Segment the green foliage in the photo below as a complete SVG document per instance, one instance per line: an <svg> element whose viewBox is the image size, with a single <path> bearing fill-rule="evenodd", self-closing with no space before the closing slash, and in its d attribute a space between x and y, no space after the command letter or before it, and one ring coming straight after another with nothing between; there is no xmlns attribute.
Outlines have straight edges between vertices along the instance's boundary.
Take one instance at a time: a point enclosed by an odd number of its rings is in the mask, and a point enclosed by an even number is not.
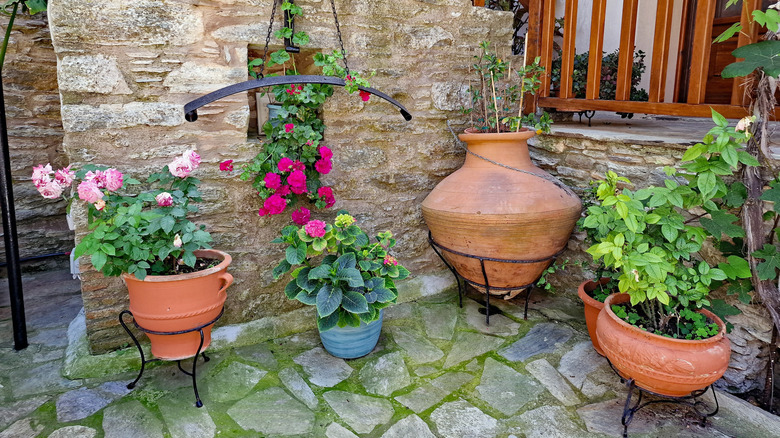
<svg viewBox="0 0 780 438"><path fill-rule="evenodd" d="M405 279L410 273L388 253L397 243L389 231L377 234L375 243L371 244L367 235L354 223L355 219L346 212L341 212L333 224L322 224L325 233L320 236L318 231L305 227L287 226L274 242L287 244L286 256L274 270L274 277L279 278L289 271L292 279L285 288L285 296L317 307L319 329L323 331L336 326L358 326L361 321L367 323L378 319L382 308L396 302L398 294L395 281Z"/></svg>
<svg viewBox="0 0 780 438"><path fill-rule="evenodd" d="M599 93L599 99L606 100L614 100L616 93L619 51L615 50L611 53L603 55L602 62ZM575 55L572 79L572 92L576 98L585 98L586 94L589 57L589 51ZM634 59L632 67L632 81L630 97L630 101L647 101L649 96L645 89L638 88L642 75L646 69L645 61L646 54L638 49L634 54ZM561 60L560 51L558 51L558 57L552 61L551 76L551 87L559 87L561 80Z"/></svg>
<svg viewBox="0 0 780 438"><path fill-rule="evenodd" d="M780 76L780 41L772 40L774 41L762 41L744 46L736 49L732 53L735 58L745 58L745 60L732 63L726 66L720 75L725 78L744 77L759 69L763 70L766 75L773 77Z"/></svg>
<svg viewBox="0 0 780 438"><path fill-rule="evenodd" d="M556 259L556 260L547 267L542 273L540 277L536 282L536 286L546 291L554 293L555 289L553 285L549 282L548 277L549 276L565 269L569 262L568 259L560 261Z"/></svg>
<svg viewBox="0 0 780 438"><path fill-rule="evenodd" d="M45 12L47 9L47 0L5 0L0 6L0 10L3 14L10 15L15 5L21 6L21 11L29 14L30 15L34 15L41 12Z"/></svg>
<svg viewBox="0 0 780 438"><path fill-rule="evenodd" d="M522 124L536 131L549 133L552 119L545 111L539 116L533 114L521 115L521 107L525 93L536 94L541 84L541 78L545 70L540 64L539 56L531 64L512 70L512 65L492 51L489 42L484 41L479 46L480 52L474 56L475 62L472 67L476 75L476 81L468 86L471 100L471 108L461 108L462 113L471 115L472 125L481 132L516 131Z"/></svg>

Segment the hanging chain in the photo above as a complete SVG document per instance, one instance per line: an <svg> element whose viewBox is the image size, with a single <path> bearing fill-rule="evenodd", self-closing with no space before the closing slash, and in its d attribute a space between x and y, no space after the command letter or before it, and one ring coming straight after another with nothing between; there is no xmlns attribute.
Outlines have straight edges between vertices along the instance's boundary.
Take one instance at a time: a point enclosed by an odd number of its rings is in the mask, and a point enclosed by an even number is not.
<svg viewBox="0 0 780 438"><path fill-rule="evenodd" d="M338 19L336 11L335 2L334 0L331 0L331 4L337 32L338 38L340 45L344 63L345 67L345 72L348 77L350 75L350 71L348 65L347 59L347 55L345 50L340 29L340 25Z"/></svg>
<svg viewBox="0 0 780 438"><path fill-rule="evenodd" d="M566 185L555 177L536 173L520 169L497 162L481 155L475 153L468 149L468 147L463 144L457 136L450 125L449 119L446 122L447 126L456 141L456 144L465 150L469 154L495 165L511 170L531 175L543 179L552 183L563 190L569 195L575 198L579 197Z"/></svg>
<svg viewBox="0 0 780 438"><path fill-rule="evenodd" d="M267 61L268 50L273 27L274 19L276 12L277 4L279 0L273 0L273 6L267 33L264 50L263 57L263 62L260 69L259 76L260 79L264 78L264 71Z"/></svg>

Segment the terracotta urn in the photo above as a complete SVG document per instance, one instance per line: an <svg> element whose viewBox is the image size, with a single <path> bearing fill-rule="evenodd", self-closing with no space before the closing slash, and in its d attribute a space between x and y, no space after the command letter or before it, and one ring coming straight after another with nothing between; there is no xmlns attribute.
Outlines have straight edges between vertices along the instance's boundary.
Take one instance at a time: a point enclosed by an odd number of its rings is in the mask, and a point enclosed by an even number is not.
<svg viewBox="0 0 780 438"><path fill-rule="evenodd" d="M529 172L552 179L552 177L532 163L528 151L527 140L534 136L534 131L524 130L519 132L497 133L464 133L458 137L467 144L470 151L491 161L467 153L464 165L439 183L422 203L422 214L435 242L450 250L470 255L503 260L539 261L530 263L512 263L501 261L485 261L485 269L490 286L506 290L490 290L495 294L505 294L515 288L533 283L549 265L552 257L564 248L581 212L581 202L577 196L549 180L523 172ZM485 283L480 261L444 250L442 254L464 279L480 284ZM520 172L494 163L525 171Z"/></svg>
<svg viewBox="0 0 780 438"><path fill-rule="evenodd" d="M716 336L701 340L675 339L654 334L631 325L617 317L611 309L611 305L629 302L630 298L627 294L612 294L606 300L598 318L596 330L598 341L605 355L623 378L633 379L638 387L661 395L676 397L686 396L695 391L705 388L719 379L725 372L728 366L730 355L730 343L725 334L726 330L725 325L717 316L704 309L698 311L717 324L720 330Z"/></svg>
<svg viewBox="0 0 780 438"><path fill-rule="evenodd" d="M598 282L590 281L586 281L580 284L578 288L578 295L583 302L584 306L584 313L588 332L594 348L598 354L605 356L599 344L596 334L597 319L605 303L596 300L590 294L600 286L605 284L610 280L607 278L601 278Z"/></svg>
<svg viewBox="0 0 780 438"><path fill-rule="evenodd" d="M129 274L121 275L128 288L130 303L130 309L137 324L144 329L159 332L174 332L187 330L200 326L216 319L222 310L226 299L226 289L233 283L233 276L226 271L232 259L228 253L215 250L200 250L194 252L197 257L221 260L218 265L205 270L186 274L163 276L148 276L142 281ZM151 342L151 352L155 357L166 360L178 360L194 356L197 352L200 344L200 332L195 331L187 333L172 335L147 334ZM202 352L210 345L212 323L203 328L204 336Z"/></svg>

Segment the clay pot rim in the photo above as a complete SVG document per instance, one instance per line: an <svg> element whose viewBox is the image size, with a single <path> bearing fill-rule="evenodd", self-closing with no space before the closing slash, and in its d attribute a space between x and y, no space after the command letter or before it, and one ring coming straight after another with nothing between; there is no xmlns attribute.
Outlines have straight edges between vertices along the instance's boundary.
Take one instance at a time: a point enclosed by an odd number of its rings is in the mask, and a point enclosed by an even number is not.
<svg viewBox="0 0 780 438"><path fill-rule="evenodd" d="M671 338L655 334L632 325L618 317L615 314L611 309L614 300L620 300L613 304L620 304L630 300L629 295L624 293L614 293L606 298L602 312L606 312L606 315L618 324L622 328L635 334L650 337L656 342L669 343L685 345L703 345L717 342L721 339L725 337L726 329L725 323L721 319L711 312L705 309L698 309L697 312L703 314L717 324L719 328L719 333L706 339L694 340Z"/></svg>
<svg viewBox="0 0 780 438"><path fill-rule="evenodd" d="M121 276L124 281L130 280L140 282L167 282L189 280L209 276L225 269L231 264L232 258L228 253L214 249L203 249L192 252L198 257L212 258L222 260L218 265L207 269L191 273L171 275L147 275L144 280L140 280L133 275L123 272Z"/></svg>
<svg viewBox="0 0 780 438"><path fill-rule="evenodd" d="M593 280L586 280L581 283L578 288L578 296L588 305L598 308L602 308L604 305L604 303L597 300L592 297L585 291L585 287L590 284L606 284L610 279L605 277L597 281Z"/></svg>
<svg viewBox="0 0 780 438"><path fill-rule="evenodd" d="M474 128L467 128L464 133L458 135L459 139L464 142L475 141L525 141L535 136L536 132L527 128L523 128L518 132L505 132L497 133L491 132L487 133L483 132L479 132Z"/></svg>

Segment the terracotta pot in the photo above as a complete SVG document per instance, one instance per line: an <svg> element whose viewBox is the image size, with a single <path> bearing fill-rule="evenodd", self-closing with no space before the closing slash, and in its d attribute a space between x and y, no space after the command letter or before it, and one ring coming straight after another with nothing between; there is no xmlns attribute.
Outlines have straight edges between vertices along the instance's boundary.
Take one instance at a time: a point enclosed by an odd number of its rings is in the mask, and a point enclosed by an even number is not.
<svg viewBox="0 0 780 438"><path fill-rule="evenodd" d="M605 356L599 344L596 334L596 326L598 316L605 303L596 300L588 294L592 292L600 285L606 284L609 280L608 278L602 278L598 282L590 281L586 281L580 284L578 288L578 294L584 304L584 311L586 323L592 344L597 353L603 356Z"/></svg>
<svg viewBox="0 0 780 438"><path fill-rule="evenodd" d="M702 340L685 340L669 338L650 333L631 325L617 317L611 309L611 305L629 302L628 294L613 294L608 297L598 318L596 333L600 345L605 355L624 378L635 380L637 386L661 395L677 397L689 395L691 392L705 388L719 379L727 369L730 356L730 343L725 334L725 325L718 317L706 310L699 311L719 326L720 330L716 336Z"/></svg>
<svg viewBox="0 0 780 438"><path fill-rule="evenodd" d="M148 276L142 281L129 274L121 275L128 288L130 303L130 309L136 322L145 329L160 332L173 332L192 329L215 319L221 313L226 297L226 289L233 283L233 276L225 271L233 259L227 253L216 250L195 250L195 255L199 257L222 260L220 264L208 269L187 274L164 276ZM161 335L147 334L152 344L151 351L155 357L167 360L177 360L195 356L200 342L200 335L198 331L175 335ZM202 351L207 348L211 340L211 324L203 328L204 336Z"/></svg>
<svg viewBox="0 0 780 438"><path fill-rule="evenodd" d="M422 213L435 241L446 248L472 255L509 260L538 260L550 257L564 248L581 212L581 200L548 180L502 167L467 153L464 166L439 183L422 203ZM531 162L526 141L535 135L533 131L525 130L517 133L466 133L459 136L472 152L499 163L526 171L549 176ZM513 263L486 261L485 268L491 286L510 288L526 285L536 280L552 261L545 260L537 263ZM465 257L444 251L443 255L464 278L479 284L485 283L479 260ZM508 291L490 291L502 295Z"/></svg>

